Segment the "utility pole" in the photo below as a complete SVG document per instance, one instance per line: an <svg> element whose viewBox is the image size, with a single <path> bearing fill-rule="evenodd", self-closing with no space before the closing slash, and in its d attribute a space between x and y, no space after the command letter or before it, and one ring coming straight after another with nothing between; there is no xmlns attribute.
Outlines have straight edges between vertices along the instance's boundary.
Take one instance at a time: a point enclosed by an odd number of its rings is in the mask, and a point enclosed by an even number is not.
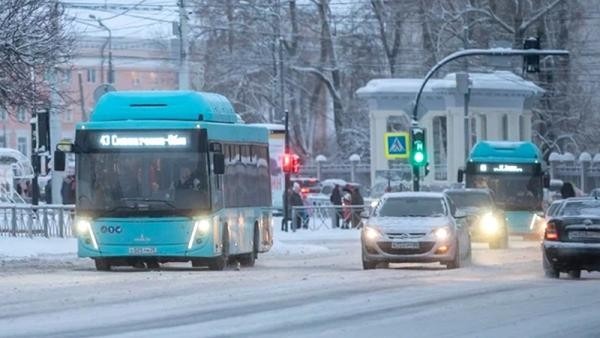
<svg viewBox="0 0 600 338"><path fill-rule="evenodd" d="M188 34L189 30L187 13L185 9L185 5L184 0L178 0L179 14L179 29L180 51L179 79L179 90L189 90L189 71L188 48Z"/></svg>
<svg viewBox="0 0 600 338"><path fill-rule="evenodd" d="M81 72L78 72L78 76L79 94L80 105L82 117L82 121L87 121L87 115L85 111L85 106L82 81L82 76Z"/></svg>

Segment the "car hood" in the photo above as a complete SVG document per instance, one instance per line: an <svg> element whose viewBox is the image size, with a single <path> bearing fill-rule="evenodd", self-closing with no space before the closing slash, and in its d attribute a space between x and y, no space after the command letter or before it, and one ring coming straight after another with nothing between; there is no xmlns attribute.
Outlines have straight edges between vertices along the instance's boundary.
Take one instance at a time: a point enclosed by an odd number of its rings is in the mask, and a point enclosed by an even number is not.
<svg viewBox="0 0 600 338"><path fill-rule="evenodd" d="M423 232L428 232L434 229L448 225L452 223L449 217L373 217L368 220L368 225L378 228L385 233L404 232L414 233Z"/></svg>

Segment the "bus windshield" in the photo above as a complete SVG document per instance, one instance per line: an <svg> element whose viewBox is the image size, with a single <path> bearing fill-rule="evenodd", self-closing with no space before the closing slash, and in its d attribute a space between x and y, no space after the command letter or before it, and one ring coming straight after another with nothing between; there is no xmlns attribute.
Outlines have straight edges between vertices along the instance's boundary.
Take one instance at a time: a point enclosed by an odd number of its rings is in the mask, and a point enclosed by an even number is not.
<svg viewBox="0 0 600 338"><path fill-rule="evenodd" d="M87 153L79 154L76 204L79 210L100 215L157 214L190 214L195 211L210 208L210 198L206 154L186 152L107 152L105 153Z"/></svg>
<svg viewBox="0 0 600 338"><path fill-rule="evenodd" d="M469 187L490 189L493 193L497 204L506 210L541 210L543 197L541 176L529 175L504 175L482 174L471 174L467 176L467 186Z"/></svg>

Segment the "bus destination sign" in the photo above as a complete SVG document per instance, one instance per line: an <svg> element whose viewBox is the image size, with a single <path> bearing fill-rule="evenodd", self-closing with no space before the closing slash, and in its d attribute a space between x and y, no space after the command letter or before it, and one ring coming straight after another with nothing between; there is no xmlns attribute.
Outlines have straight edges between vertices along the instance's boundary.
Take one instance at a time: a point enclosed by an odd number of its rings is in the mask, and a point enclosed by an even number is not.
<svg viewBox="0 0 600 338"><path fill-rule="evenodd" d="M107 133L98 135L98 144L100 148L184 148L189 146L189 135L181 135L177 133L170 133L165 135L147 134L138 135L134 134L125 134Z"/></svg>
<svg viewBox="0 0 600 338"><path fill-rule="evenodd" d="M469 171L481 174L534 174L541 171L539 164L526 164L504 163L469 163L471 168Z"/></svg>

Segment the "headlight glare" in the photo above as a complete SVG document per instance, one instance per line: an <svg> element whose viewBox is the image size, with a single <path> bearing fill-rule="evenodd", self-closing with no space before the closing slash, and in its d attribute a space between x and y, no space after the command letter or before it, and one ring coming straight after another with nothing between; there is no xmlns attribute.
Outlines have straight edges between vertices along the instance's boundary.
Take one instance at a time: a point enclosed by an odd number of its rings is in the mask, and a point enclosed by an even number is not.
<svg viewBox="0 0 600 338"><path fill-rule="evenodd" d="M209 231L210 227L210 223L206 220L199 220L201 221L196 221L196 225L199 232L202 233L206 233Z"/></svg>
<svg viewBox="0 0 600 338"><path fill-rule="evenodd" d="M486 234L491 235L497 233L499 230L500 224L497 218L491 213L487 213L482 216L481 220L481 224L480 224L483 230Z"/></svg>
<svg viewBox="0 0 600 338"><path fill-rule="evenodd" d="M434 231L435 237L439 240L445 240L449 238L450 236L450 232L448 228L446 227L442 227L444 228L439 228Z"/></svg>
<svg viewBox="0 0 600 338"><path fill-rule="evenodd" d="M92 230L91 222L89 220L85 219L78 219L75 225L75 230L77 235L80 236L85 237L83 236L89 237L94 248L94 249L98 250L98 245L94 234Z"/></svg>
<svg viewBox="0 0 600 338"><path fill-rule="evenodd" d="M378 239L382 236L380 232L377 230L371 227L365 227L365 238L372 241Z"/></svg>

